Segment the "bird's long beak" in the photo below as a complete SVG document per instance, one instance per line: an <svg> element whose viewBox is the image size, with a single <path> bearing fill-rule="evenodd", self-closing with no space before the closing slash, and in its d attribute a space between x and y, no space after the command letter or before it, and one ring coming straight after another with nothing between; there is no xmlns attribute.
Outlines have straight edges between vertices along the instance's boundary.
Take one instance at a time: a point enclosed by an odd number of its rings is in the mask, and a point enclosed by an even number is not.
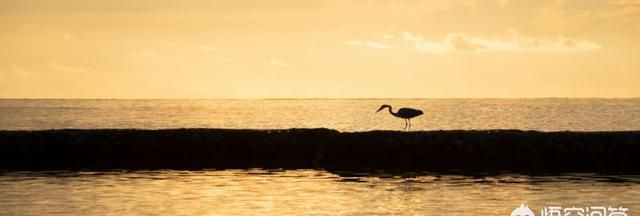
<svg viewBox="0 0 640 216"><path fill-rule="evenodd" d="M383 109L385 107L382 107L380 108L375 112L377 113Z"/></svg>

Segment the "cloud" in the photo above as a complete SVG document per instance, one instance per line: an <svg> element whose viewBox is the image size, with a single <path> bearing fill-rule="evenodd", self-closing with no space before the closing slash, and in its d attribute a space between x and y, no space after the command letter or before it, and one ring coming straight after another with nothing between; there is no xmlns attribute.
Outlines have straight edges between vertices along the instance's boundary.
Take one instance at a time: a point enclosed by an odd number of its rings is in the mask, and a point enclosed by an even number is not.
<svg viewBox="0 0 640 216"><path fill-rule="evenodd" d="M219 57L217 58L211 59L210 62L215 63L227 63L232 61L229 58L225 57Z"/></svg>
<svg viewBox="0 0 640 216"><path fill-rule="evenodd" d="M215 48L205 44L202 44L197 47L200 49L206 51L211 51L215 50Z"/></svg>
<svg viewBox="0 0 640 216"><path fill-rule="evenodd" d="M280 59L276 58L272 58L271 60L270 58L269 64L274 65L272 66L283 67L288 65L288 64Z"/></svg>
<svg viewBox="0 0 640 216"><path fill-rule="evenodd" d="M495 0L495 2L496 6L502 9L504 9L507 5L508 3L509 5L509 0Z"/></svg>
<svg viewBox="0 0 640 216"><path fill-rule="evenodd" d="M0 75L14 76L17 77L30 77L34 75L33 73L20 65L12 62L8 64L8 70L4 70L0 71Z"/></svg>
<svg viewBox="0 0 640 216"><path fill-rule="evenodd" d="M360 46L375 49L388 49L395 48L394 46L378 42L374 41L366 40L368 41L352 40L351 40L344 41L344 44L350 46ZM386 38L389 39L391 38Z"/></svg>
<svg viewBox="0 0 640 216"><path fill-rule="evenodd" d="M468 10L472 11L476 11L478 8L478 2L475 0L460 0L460 3L465 6Z"/></svg>
<svg viewBox="0 0 640 216"><path fill-rule="evenodd" d="M577 39L560 36L545 38L538 38L523 35L514 30L510 30L507 36L491 38L474 36L460 33L450 33L445 35L442 39L430 41L417 34L409 32L400 33L399 36L408 47L422 52L439 54L452 53L476 53L499 52L569 52L584 51L600 49L601 45L585 39Z"/></svg>
<svg viewBox="0 0 640 216"><path fill-rule="evenodd" d="M624 5L636 5L640 6L640 0L611 0L609 1L613 4Z"/></svg>
<svg viewBox="0 0 640 216"><path fill-rule="evenodd" d="M70 66L54 61L55 62L51 62L49 66L50 66L51 69L56 72L66 73L83 74L89 74L89 72L87 69L80 67L74 67Z"/></svg>
<svg viewBox="0 0 640 216"><path fill-rule="evenodd" d="M76 38L72 33L65 31L61 31L57 33L64 39L67 40L75 40Z"/></svg>
<svg viewBox="0 0 640 216"><path fill-rule="evenodd" d="M415 35L412 33L406 32L404 32L400 34L400 36L402 39L402 40L410 42L421 41L425 40L420 36L419 35Z"/></svg>
<svg viewBox="0 0 640 216"><path fill-rule="evenodd" d="M159 54L154 50L150 49L146 49L144 50L137 51L131 52L132 57L133 56L140 57L155 58L159 56Z"/></svg>
<svg viewBox="0 0 640 216"><path fill-rule="evenodd" d="M14 63L10 63L10 70L11 74L19 76L31 76L32 74L30 71L23 67L19 65Z"/></svg>
<svg viewBox="0 0 640 216"><path fill-rule="evenodd" d="M589 28L597 28L598 25L611 25L620 26L628 24L634 25L640 21L640 0L618 0L596 1L587 5L594 5L586 9L584 1L573 1L559 0L549 4L542 8L534 18L534 23L542 29L550 29L554 31L560 31L576 25L588 25Z"/></svg>
<svg viewBox="0 0 640 216"><path fill-rule="evenodd" d="M19 27L19 29L22 33L30 36L41 39L54 39L52 38L58 39L67 40L71 41L76 40L76 35L62 28L53 27L36 23L27 23L29 24L24 24Z"/></svg>
<svg viewBox="0 0 640 216"><path fill-rule="evenodd" d="M604 19L610 19L621 18L629 20L628 18L631 18L631 20L638 20L640 13L640 4L631 5L619 4L622 6L614 10L591 12L579 14L571 18L579 22L587 22L595 20Z"/></svg>

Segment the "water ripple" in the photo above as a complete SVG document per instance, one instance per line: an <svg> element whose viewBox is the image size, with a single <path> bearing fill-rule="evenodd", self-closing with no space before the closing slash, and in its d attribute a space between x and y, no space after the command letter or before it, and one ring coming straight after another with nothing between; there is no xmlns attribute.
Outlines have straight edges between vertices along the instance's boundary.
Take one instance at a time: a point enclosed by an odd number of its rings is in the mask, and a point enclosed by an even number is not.
<svg viewBox="0 0 640 216"><path fill-rule="evenodd" d="M532 176L510 173L491 175L467 175L430 173L340 172L330 172L318 170L280 170L248 169L244 170L206 170L192 171L158 170L86 172L81 171L35 172L0 172L0 207L6 215L121 215L125 214L136 215L148 214L159 215L298 215L302 213L313 215L433 215L443 214L466 215L508 215L513 208L523 202L536 209L549 205L578 206L602 205L623 206L633 209L640 209L640 175L608 175L576 173Z"/></svg>

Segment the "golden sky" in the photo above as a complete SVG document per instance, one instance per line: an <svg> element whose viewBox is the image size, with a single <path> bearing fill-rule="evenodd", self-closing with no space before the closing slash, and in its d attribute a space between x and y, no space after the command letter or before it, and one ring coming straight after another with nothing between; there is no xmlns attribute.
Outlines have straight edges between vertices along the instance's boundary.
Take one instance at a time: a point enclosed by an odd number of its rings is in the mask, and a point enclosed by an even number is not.
<svg viewBox="0 0 640 216"><path fill-rule="evenodd" d="M353 0L253 0L206 1L156 0L115 0L105 1L73 0L0 0L0 98L390 98L451 98L590 97L640 97L640 0Z"/></svg>

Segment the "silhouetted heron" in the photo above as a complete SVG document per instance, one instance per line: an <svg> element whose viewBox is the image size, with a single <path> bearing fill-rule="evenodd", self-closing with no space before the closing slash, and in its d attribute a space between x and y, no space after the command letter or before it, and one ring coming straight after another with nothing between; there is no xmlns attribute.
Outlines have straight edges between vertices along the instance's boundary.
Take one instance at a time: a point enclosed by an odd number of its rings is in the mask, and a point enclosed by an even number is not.
<svg viewBox="0 0 640 216"><path fill-rule="evenodd" d="M390 114L394 116L399 118L403 118L405 121L405 130L408 128L410 131L411 125L410 119L419 116L423 114L423 111L417 109L409 108L400 108L397 112L393 112L391 106L385 104L380 107L376 112L376 113L386 108L388 108Z"/></svg>

